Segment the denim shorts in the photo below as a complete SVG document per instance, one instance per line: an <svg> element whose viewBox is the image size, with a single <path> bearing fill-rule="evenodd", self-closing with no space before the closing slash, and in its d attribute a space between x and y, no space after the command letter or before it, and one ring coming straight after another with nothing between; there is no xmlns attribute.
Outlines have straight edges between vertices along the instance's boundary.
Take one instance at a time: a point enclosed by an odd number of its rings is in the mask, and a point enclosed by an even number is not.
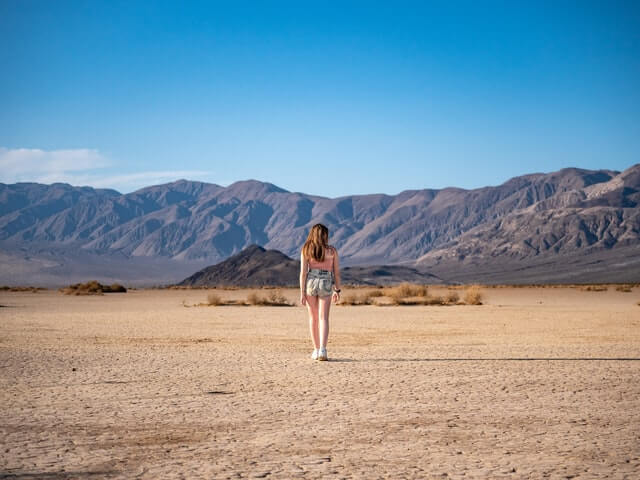
<svg viewBox="0 0 640 480"><path fill-rule="evenodd" d="M306 294L310 296L328 296L332 294L334 282L332 271L316 269L310 269L307 274L306 287Z"/></svg>

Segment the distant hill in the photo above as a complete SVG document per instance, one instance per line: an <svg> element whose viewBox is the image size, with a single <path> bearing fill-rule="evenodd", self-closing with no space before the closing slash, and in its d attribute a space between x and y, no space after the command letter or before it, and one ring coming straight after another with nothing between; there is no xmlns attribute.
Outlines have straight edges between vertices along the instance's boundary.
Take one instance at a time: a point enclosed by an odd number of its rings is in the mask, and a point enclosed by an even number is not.
<svg viewBox="0 0 640 480"><path fill-rule="evenodd" d="M299 262L293 260L277 250L267 250L257 245L251 245L246 249L222 262L205 268L183 280L179 285L186 286L291 286L298 284Z"/></svg>
<svg viewBox="0 0 640 480"><path fill-rule="evenodd" d="M0 283L37 281L63 284L87 279L87 273L105 271L105 281L131 281L144 284L175 282L197 269L223 261L255 243L295 259L311 225L320 221L330 228L332 242L339 250L343 266L398 265L450 279L518 279L517 271L535 264L537 281L572 279L576 281L600 281L604 275L640 281L636 261L640 239L640 163L622 172L569 168L550 173L538 173L514 177L501 185L468 190L457 188L410 190L395 195L375 194L329 198L287 191L274 185L253 180L237 182L227 187L184 180L145 188L129 194L64 184L43 185L34 183L0 184ZM597 268L589 267L588 257L599 258ZM574 267L560 276L567 261ZM488 278L483 272L496 269Z"/></svg>
<svg viewBox="0 0 640 480"><path fill-rule="evenodd" d="M182 286L202 287L225 286L259 287L264 286L299 286L300 261L292 259L277 250L267 250L257 245L252 245L241 252L220 263L205 268L188 277L178 284ZM421 272L413 268L402 266L378 266L376 267L349 267L341 268L341 279L344 285L382 285L402 282L427 283L443 283L441 278Z"/></svg>

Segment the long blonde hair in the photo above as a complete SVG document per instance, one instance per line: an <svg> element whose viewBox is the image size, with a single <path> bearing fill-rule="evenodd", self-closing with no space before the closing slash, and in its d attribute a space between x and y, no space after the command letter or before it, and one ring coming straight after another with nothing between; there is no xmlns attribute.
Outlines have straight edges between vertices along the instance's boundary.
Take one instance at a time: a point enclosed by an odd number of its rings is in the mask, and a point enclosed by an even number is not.
<svg viewBox="0 0 640 480"><path fill-rule="evenodd" d="M324 224L315 224L311 229L308 235L307 239L302 248L302 253L306 259L312 259L319 262L325 261L325 252L328 247L329 230Z"/></svg>

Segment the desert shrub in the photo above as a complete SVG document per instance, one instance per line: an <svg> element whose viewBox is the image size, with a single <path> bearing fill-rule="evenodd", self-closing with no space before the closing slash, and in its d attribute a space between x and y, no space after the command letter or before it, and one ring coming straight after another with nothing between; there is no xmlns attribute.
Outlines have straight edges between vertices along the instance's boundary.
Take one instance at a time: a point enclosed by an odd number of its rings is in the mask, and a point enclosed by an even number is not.
<svg viewBox="0 0 640 480"><path fill-rule="evenodd" d="M47 290L47 289L42 287L26 286L10 286L4 285L6 286L0 286L0 291L19 292L27 292L36 293L40 291Z"/></svg>
<svg viewBox="0 0 640 480"><path fill-rule="evenodd" d="M405 297L401 296L398 292L393 292L388 295L391 305L418 305L421 303L421 299L414 297Z"/></svg>
<svg viewBox="0 0 640 480"><path fill-rule="evenodd" d="M428 297L428 287L424 285L414 285L407 283L402 283L392 289L392 295L398 297L402 298L411 297Z"/></svg>
<svg viewBox="0 0 640 480"><path fill-rule="evenodd" d="M342 297L340 301L340 305L370 305L372 302L370 294L364 294L360 295L356 294L348 294Z"/></svg>
<svg viewBox="0 0 640 480"><path fill-rule="evenodd" d="M122 285L115 283L111 285L101 285L96 279L88 282L73 284L67 287L61 288L59 292L69 295L101 295L105 293L124 293L128 290Z"/></svg>
<svg viewBox="0 0 640 480"><path fill-rule="evenodd" d="M392 289L388 292L387 296L390 298L392 304L396 305L400 305L404 299L404 298L400 293L398 290Z"/></svg>
<svg viewBox="0 0 640 480"><path fill-rule="evenodd" d="M414 297L404 297L397 292L392 292L389 296L392 305L418 305L420 301Z"/></svg>
<svg viewBox="0 0 640 480"><path fill-rule="evenodd" d="M414 305L444 305L445 303L443 297L439 296L429 296L423 297L415 296L403 298L396 295L397 296L391 297L393 305L416 306Z"/></svg>
<svg viewBox="0 0 640 480"><path fill-rule="evenodd" d="M458 292L454 290L449 290L446 295L445 298L446 303L453 304L457 303L458 302L460 297L459 296Z"/></svg>
<svg viewBox="0 0 640 480"><path fill-rule="evenodd" d="M253 292L251 292L247 297L247 303L251 305L259 305L262 303L260 303L262 299L257 293Z"/></svg>
<svg viewBox="0 0 640 480"><path fill-rule="evenodd" d="M581 287L582 292L583 291L593 291L597 292L606 291L609 289L606 285L588 285Z"/></svg>
<svg viewBox="0 0 640 480"><path fill-rule="evenodd" d="M213 293L209 293L207 296L207 301L208 305L213 306L218 306L223 304L223 302L221 298L218 294Z"/></svg>
<svg viewBox="0 0 640 480"><path fill-rule="evenodd" d="M99 288L100 284L96 281L91 281L83 284L79 283L70 285L67 287L60 289L61 292L68 295L102 295L103 293L101 288Z"/></svg>
<svg viewBox="0 0 640 480"><path fill-rule="evenodd" d="M615 290L621 292L628 293L632 292L632 287L629 285L620 285L616 286Z"/></svg>
<svg viewBox="0 0 640 480"><path fill-rule="evenodd" d="M475 285L471 285L473 286L468 287L465 293L464 302L469 305L482 305L482 293L479 286Z"/></svg>
<svg viewBox="0 0 640 480"><path fill-rule="evenodd" d="M358 303L358 295L354 294L346 294L341 297L340 301L340 305L345 305L343 306L350 305L357 305Z"/></svg>
<svg viewBox="0 0 640 480"><path fill-rule="evenodd" d="M102 288L105 293L126 293L127 289L122 285L117 283L115 283L110 286L105 288L109 289L107 290L104 289L105 287Z"/></svg>
<svg viewBox="0 0 640 480"><path fill-rule="evenodd" d="M247 302L249 305L260 306L292 306L292 305L281 292L280 290L274 290L276 291L270 292L268 296L263 296L259 295L255 292L250 293L247 297Z"/></svg>
<svg viewBox="0 0 640 480"><path fill-rule="evenodd" d="M423 304L428 305L444 305L447 303L445 299L441 296L432 296L424 298L423 303Z"/></svg>
<svg viewBox="0 0 640 480"><path fill-rule="evenodd" d="M394 296L399 297L404 297L415 296L412 294L413 288L412 290L412 285L405 283L404 283L395 287L392 293Z"/></svg>
<svg viewBox="0 0 640 480"><path fill-rule="evenodd" d="M75 284L75 291L85 291L89 293L104 293L102 289L102 285L98 282L94 280L95 281L90 281L84 284ZM74 287L72 284L72 288Z"/></svg>
<svg viewBox="0 0 640 480"><path fill-rule="evenodd" d="M418 297L409 297L407 298L395 299L394 302L398 302L394 304L401 305L425 305L430 300Z"/></svg>
<svg viewBox="0 0 640 480"><path fill-rule="evenodd" d="M279 289L275 291L271 292L268 297L268 301L273 305L288 305L288 302L286 298Z"/></svg>
<svg viewBox="0 0 640 480"><path fill-rule="evenodd" d="M390 299L392 305L424 305L429 303L429 298L428 287L425 285L413 285L408 283L405 283L386 289L385 293Z"/></svg>
<svg viewBox="0 0 640 480"><path fill-rule="evenodd" d="M396 293L390 296L391 301L392 305L415 305L419 304L414 300L416 299L411 300L403 297Z"/></svg>
<svg viewBox="0 0 640 480"><path fill-rule="evenodd" d="M393 287L385 287L359 295L355 294L345 295L341 301L342 305L368 305L372 304L381 306L390 305L454 305L460 303L460 294L457 290L462 289L462 286L449 286L446 295L430 295L429 290L427 285L418 285L406 283L402 283ZM464 303L471 305L481 305L483 296L479 285L465 287ZM383 296L388 297L390 302L374 302L372 299Z"/></svg>

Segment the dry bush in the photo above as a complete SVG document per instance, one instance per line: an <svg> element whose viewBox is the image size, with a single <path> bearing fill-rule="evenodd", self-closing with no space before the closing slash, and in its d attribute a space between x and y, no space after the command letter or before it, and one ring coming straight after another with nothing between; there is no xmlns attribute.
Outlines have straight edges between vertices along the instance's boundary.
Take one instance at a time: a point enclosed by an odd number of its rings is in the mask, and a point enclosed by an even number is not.
<svg viewBox="0 0 640 480"><path fill-rule="evenodd" d="M435 305L442 304L442 297L419 297L415 296L411 297L402 297L397 294L391 297L391 304L394 305L412 306L419 305Z"/></svg>
<svg viewBox="0 0 640 480"><path fill-rule="evenodd" d="M413 305L417 305L421 304L420 300L418 300L414 297L415 298L405 298L398 296L400 295L395 295L391 298L393 306L394 305L407 305L405 306Z"/></svg>
<svg viewBox="0 0 640 480"><path fill-rule="evenodd" d="M627 293L631 293L632 291L632 287L629 285L619 285L614 289L617 291Z"/></svg>
<svg viewBox="0 0 640 480"><path fill-rule="evenodd" d="M182 305L185 307L198 307L221 306L246 306L247 303L231 299L229 300L225 300L219 295L215 293L211 292L207 296L206 302L195 304L187 304L186 300L182 299Z"/></svg>
<svg viewBox="0 0 640 480"><path fill-rule="evenodd" d="M404 299L404 298L399 292L395 290L391 290L387 295L390 299L392 304L395 305L400 305Z"/></svg>
<svg viewBox="0 0 640 480"><path fill-rule="evenodd" d="M370 305L372 302L370 294L364 294L360 295L356 294L349 294L342 297L339 304L344 306L349 305Z"/></svg>
<svg viewBox="0 0 640 480"><path fill-rule="evenodd" d="M8 286L4 285L6 286L0 286L0 291L19 292L27 292L36 293L40 291L47 290L47 289L42 287L26 286Z"/></svg>
<svg viewBox="0 0 640 480"><path fill-rule="evenodd" d="M414 305L453 305L460 304L460 293L457 292L463 286L448 286L448 290L445 295L429 295L429 290L427 285L419 285L406 283L402 283L393 287L384 287L362 294L350 294L343 297L340 303L343 305L376 305L380 306L397 305L407 306ZM465 287L465 292L464 303L471 305L481 305L483 295L479 285L474 285ZM379 297L387 297L389 302L377 302L372 300Z"/></svg>
<svg viewBox="0 0 640 480"><path fill-rule="evenodd" d="M404 298L396 296L391 298L391 305L400 306L412 306L419 305L423 304L421 299L415 297L409 298Z"/></svg>
<svg viewBox="0 0 640 480"><path fill-rule="evenodd" d="M127 289L122 285L117 283L115 283L105 288L105 286L103 286L103 292L106 293L126 293Z"/></svg>
<svg viewBox="0 0 640 480"><path fill-rule="evenodd" d="M86 284L75 284L70 287L75 289L77 291L86 291L89 293L104 293L103 285L98 282L94 280L84 283Z"/></svg>
<svg viewBox="0 0 640 480"><path fill-rule="evenodd" d="M588 285L586 286L582 286L579 290L586 291L593 291L597 292L606 291L609 289L606 285Z"/></svg>
<svg viewBox="0 0 640 480"><path fill-rule="evenodd" d="M340 302L339 304L344 306L349 305L359 305L359 296L355 294L346 294L341 297Z"/></svg>
<svg viewBox="0 0 640 480"><path fill-rule="evenodd" d="M397 305L413 305L428 304L425 299L429 299L428 288L426 285L414 285L407 283L403 283L397 286L387 289L386 294L391 300L392 304Z"/></svg>
<svg viewBox="0 0 640 480"><path fill-rule="evenodd" d="M250 293L247 297L247 302L249 305L260 306L293 306L279 290L274 290L276 291L270 292L268 296L261 296L254 292Z"/></svg>
<svg viewBox="0 0 640 480"><path fill-rule="evenodd" d="M464 302L469 305L482 305L482 293L479 286L475 285L471 285L473 286L468 287L465 293Z"/></svg>
<svg viewBox="0 0 640 480"><path fill-rule="evenodd" d="M392 289L392 291L394 296L405 297L403 298L412 297L428 297L428 287L425 285L414 285L407 283L403 283Z"/></svg>
<svg viewBox="0 0 640 480"><path fill-rule="evenodd" d="M218 306L223 304L223 301L221 297L217 294L213 293L209 293L207 296L207 301L208 305L213 306Z"/></svg>
<svg viewBox="0 0 640 480"><path fill-rule="evenodd" d="M413 289L411 284L405 283L404 283L397 285L392 291L392 295L400 298L405 297L416 296L414 295L413 294Z"/></svg>
<svg viewBox="0 0 640 480"><path fill-rule="evenodd" d="M449 290L446 295L445 298L446 303L453 304L454 304L458 303L459 299L460 298L458 293L457 292L453 290Z"/></svg>
<svg viewBox="0 0 640 480"><path fill-rule="evenodd" d="M105 293L126 293L127 289L123 286L117 283L110 285L104 285L95 280L89 281L90 282L73 284L67 287L62 288L58 291L68 295L101 295Z"/></svg>
<svg viewBox="0 0 640 480"><path fill-rule="evenodd" d="M80 283L74 284L60 290L65 294L70 295L102 295L103 293L101 286L97 281L90 281L83 284Z"/></svg>
<svg viewBox="0 0 640 480"><path fill-rule="evenodd" d="M260 303L262 299L257 293L253 292L251 292L247 297L247 303L251 305L259 305L262 303Z"/></svg>
<svg viewBox="0 0 640 480"><path fill-rule="evenodd" d="M426 304L435 305L446 305L447 303L446 299L444 297L440 296L435 296L431 297L428 297L428 303Z"/></svg>
<svg viewBox="0 0 640 480"><path fill-rule="evenodd" d="M423 297L427 297L429 296L428 287L425 285L420 285L415 287L414 294L417 296Z"/></svg>
<svg viewBox="0 0 640 480"><path fill-rule="evenodd" d="M268 301L273 305L288 305L289 303L286 298L282 293L280 290L275 290L268 295Z"/></svg>
<svg viewBox="0 0 640 480"><path fill-rule="evenodd" d="M390 299L392 304L397 305L399 305L401 302L405 297L402 292L401 288L398 286L396 287L391 287L387 288L385 292L386 296Z"/></svg>

